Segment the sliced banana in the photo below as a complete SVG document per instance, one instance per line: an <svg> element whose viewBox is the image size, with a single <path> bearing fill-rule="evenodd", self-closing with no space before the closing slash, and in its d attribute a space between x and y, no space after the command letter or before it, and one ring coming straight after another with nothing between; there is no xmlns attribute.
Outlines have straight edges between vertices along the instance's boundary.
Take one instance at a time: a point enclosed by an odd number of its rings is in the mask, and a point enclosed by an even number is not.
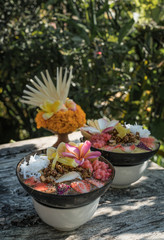
<svg viewBox="0 0 164 240"><path fill-rule="evenodd" d="M46 153L49 160L52 160L55 156L56 152L56 148L52 147L48 147L50 148L47 148L47 152Z"/></svg>

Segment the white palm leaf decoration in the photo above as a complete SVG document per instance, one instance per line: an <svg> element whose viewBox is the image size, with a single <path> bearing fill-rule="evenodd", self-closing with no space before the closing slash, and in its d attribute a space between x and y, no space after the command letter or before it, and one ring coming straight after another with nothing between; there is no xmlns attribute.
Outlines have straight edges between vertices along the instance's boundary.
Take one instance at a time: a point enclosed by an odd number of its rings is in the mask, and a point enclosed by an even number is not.
<svg viewBox="0 0 164 240"><path fill-rule="evenodd" d="M46 76L42 71L41 74L43 82L36 75L35 77L35 81L31 79L32 80L30 80L34 87L27 85L26 84L26 88L29 90L24 90L23 93L26 94L22 96L21 102L27 104L35 106L41 106L46 101L52 102L52 103L56 101L61 101L63 104L66 101L69 91L72 78L72 67L70 67L70 72L67 80L68 71L66 67L64 77L63 76L63 70L61 66L59 70L59 68L57 68L57 81L56 88L49 74L48 70L46 70Z"/></svg>

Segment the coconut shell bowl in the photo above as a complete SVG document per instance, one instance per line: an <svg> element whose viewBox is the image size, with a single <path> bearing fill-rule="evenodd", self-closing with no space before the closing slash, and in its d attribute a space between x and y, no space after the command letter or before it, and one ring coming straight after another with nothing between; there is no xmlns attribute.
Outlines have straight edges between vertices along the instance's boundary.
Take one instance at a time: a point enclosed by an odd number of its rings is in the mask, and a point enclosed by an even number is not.
<svg viewBox="0 0 164 240"><path fill-rule="evenodd" d="M140 179L143 175L148 165L148 160L155 155L159 148L160 144L158 142L157 145L156 149L150 152L136 153L121 153L113 152L102 150L92 147L92 151L99 151L101 152L103 157L104 157L109 161L111 162L115 169L115 176L113 181L111 185L111 187L116 188L124 188L128 187L133 183Z"/></svg>
<svg viewBox="0 0 164 240"><path fill-rule="evenodd" d="M88 139L91 141L92 147L91 146L92 151L100 151L103 157L113 164L115 171L115 176L113 181L110 187L117 188L124 188L128 187L135 182L140 179L146 169L148 164L148 160L156 154L160 146L160 144L154 137L150 136L150 132L146 129L139 125L127 125L122 126L119 122L115 120L110 121L108 120L100 119L98 120L90 121L88 126L81 128L81 132L83 136L81 140L82 142ZM125 144L125 137L128 137L131 142L134 138L134 143L129 143ZM102 141L106 141L106 147L101 147ZM120 139L120 143L115 141ZM121 138L121 134L125 136ZM116 142L114 146L113 142Z"/></svg>
<svg viewBox="0 0 164 240"><path fill-rule="evenodd" d="M45 149L36 152L24 157L17 165L16 172L17 177L20 183L24 189L32 198L35 210L43 221L47 224L54 227L56 229L62 231L70 231L77 228L85 223L91 219L97 208L99 203L100 198L108 189L112 183L114 176L115 172L114 168L111 163L101 156L97 159L100 161L108 165L108 167L111 171L110 176L107 181L106 180L102 186L92 188L89 192L80 193L76 192L76 194L59 194L41 191L32 187L24 181L24 177L21 171L21 164L29 164L30 158L31 156L40 155L45 155L47 150Z"/></svg>

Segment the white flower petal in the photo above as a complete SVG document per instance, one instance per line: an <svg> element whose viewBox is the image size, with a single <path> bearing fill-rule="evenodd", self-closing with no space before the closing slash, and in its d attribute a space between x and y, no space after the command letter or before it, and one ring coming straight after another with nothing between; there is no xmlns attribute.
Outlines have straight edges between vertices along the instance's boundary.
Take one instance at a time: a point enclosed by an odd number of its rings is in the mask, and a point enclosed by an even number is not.
<svg viewBox="0 0 164 240"><path fill-rule="evenodd" d="M108 123L109 123L106 119L100 118L102 119L98 119L99 128L102 130L108 127Z"/></svg>
<svg viewBox="0 0 164 240"><path fill-rule="evenodd" d="M97 129L93 127L88 126L86 127L82 127L81 129L88 132L93 134L98 133L99 133L101 132Z"/></svg>

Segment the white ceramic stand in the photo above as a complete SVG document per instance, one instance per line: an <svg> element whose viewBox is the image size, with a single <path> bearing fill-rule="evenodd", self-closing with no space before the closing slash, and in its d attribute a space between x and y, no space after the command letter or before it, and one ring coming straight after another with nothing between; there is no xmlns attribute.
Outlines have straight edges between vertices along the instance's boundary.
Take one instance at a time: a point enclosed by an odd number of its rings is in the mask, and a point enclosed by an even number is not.
<svg viewBox="0 0 164 240"><path fill-rule="evenodd" d="M129 186L133 183L137 181L143 174L148 165L148 161L146 161L143 163L138 165L132 166L114 166L115 170L115 176L113 181L111 185L111 187L116 188L125 188Z"/></svg>
<svg viewBox="0 0 164 240"><path fill-rule="evenodd" d="M99 203L100 197L96 199L96 200L89 204L81 207L68 209L63 209L50 207L43 205L39 203L34 199L33 200L34 206L36 211L41 219L47 224L53 227L58 230L63 231L70 231L75 229L79 227L91 219L97 208Z"/></svg>

